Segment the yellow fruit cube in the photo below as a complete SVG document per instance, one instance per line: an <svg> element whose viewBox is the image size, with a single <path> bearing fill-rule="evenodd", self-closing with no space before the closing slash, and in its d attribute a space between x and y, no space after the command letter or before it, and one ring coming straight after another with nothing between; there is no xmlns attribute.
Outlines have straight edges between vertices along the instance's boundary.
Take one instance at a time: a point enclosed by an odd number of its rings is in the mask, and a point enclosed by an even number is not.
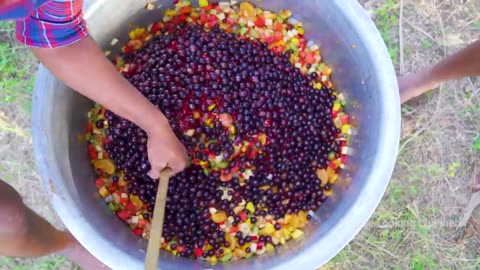
<svg viewBox="0 0 480 270"><path fill-rule="evenodd" d="M203 8L207 6L208 6L209 3L208 0L199 0L199 6Z"/></svg>
<svg viewBox="0 0 480 270"><path fill-rule="evenodd" d="M284 218L284 223L287 224L288 224L292 216L291 214L286 214Z"/></svg>
<svg viewBox="0 0 480 270"><path fill-rule="evenodd" d="M252 202L248 202L246 206L246 208L249 212L254 213L255 211L255 210L254 206Z"/></svg>
<svg viewBox="0 0 480 270"><path fill-rule="evenodd" d="M303 228L307 222L307 213L304 211L300 211L298 214L299 223L298 228Z"/></svg>
<svg viewBox="0 0 480 270"><path fill-rule="evenodd" d="M338 174L333 175L329 180L329 183L333 185L334 184L335 184L338 179Z"/></svg>
<svg viewBox="0 0 480 270"><path fill-rule="evenodd" d="M333 193L333 189L329 189L331 190L324 190L323 193L325 196L330 197Z"/></svg>
<svg viewBox="0 0 480 270"><path fill-rule="evenodd" d="M292 14L291 10L281 10L278 14L281 18L285 20L285 19L289 18Z"/></svg>
<svg viewBox="0 0 480 270"><path fill-rule="evenodd" d="M272 237L272 242L274 245L278 245L280 242L280 238L274 237Z"/></svg>
<svg viewBox="0 0 480 270"><path fill-rule="evenodd" d="M117 193L113 193L112 196L114 204L119 204L120 202L120 197Z"/></svg>
<svg viewBox="0 0 480 270"><path fill-rule="evenodd" d="M267 244L265 248L267 252L273 252L275 249L273 245L271 244Z"/></svg>
<svg viewBox="0 0 480 270"><path fill-rule="evenodd" d="M130 201L131 201L133 205L135 205L137 209L140 209L143 205L143 203L138 196L137 196L130 194Z"/></svg>
<svg viewBox="0 0 480 270"><path fill-rule="evenodd" d="M300 27L298 28L297 29L297 33L300 35L304 35L304 28Z"/></svg>
<svg viewBox="0 0 480 270"><path fill-rule="evenodd" d="M177 15L177 12L175 10L171 9L167 9L164 14L164 16L169 17L173 17Z"/></svg>
<svg viewBox="0 0 480 270"><path fill-rule="evenodd" d="M255 8L251 3L247 2L242 2L240 5L240 10L243 12L245 12L247 16L251 17L255 16L256 12Z"/></svg>
<svg viewBox="0 0 480 270"><path fill-rule="evenodd" d="M298 38L295 37L291 39L292 44L296 46L297 48L299 46L299 42L300 42Z"/></svg>
<svg viewBox="0 0 480 270"><path fill-rule="evenodd" d="M99 190L100 191L98 191L101 197L105 199L106 198L110 195L109 191L104 187L106 186L102 186Z"/></svg>
<svg viewBox="0 0 480 270"><path fill-rule="evenodd" d="M218 261L216 257L217 256L212 256L211 258L210 256L210 261L212 264L216 264Z"/></svg>
<svg viewBox="0 0 480 270"><path fill-rule="evenodd" d="M291 227L297 228L299 223L299 221L298 216L294 214L290 219L288 223L290 226Z"/></svg>
<svg viewBox="0 0 480 270"><path fill-rule="evenodd" d="M333 111L339 111L341 107L341 104L339 103L335 103L333 106Z"/></svg>
<svg viewBox="0 0 480 270"><path fill-rule="evenodd" d="M265 19L269 19L272 20L272 21L276 19L276 14L273 13L269 11L264 11L264 15Z"/></svg>
<svg viewBox="0 0 480 270"><path fill-rule="evenodd" d="M296 240L300 239L304 234L303 231L296 229L298 230L295 230L292 234L292 238Z"/></svg>
<svg viewBox="0 0 480 270"><path fill-rule="evenodd" d="M265 191L269 189L271 187L269 185L266 185L262 186L258 189L260 189Z"/></svg>
<svg viewBox="0 0 480 270"><path fill-rule="evenodd" d="M115 171L115 167L113 161L109 159L103 159L101 160L95 160L94 159L93 164L96 169L102 169L105 173L109 174L113 174Z"/></svg>
<svg viewBox="0 0 480 270"><path fill-rule="evenodd" d="M234 253L237 257L242 258L246 257L247 253L243 250L239 248L238 248L236 249L235 249Z"/></svg>
<svg viewBox="0 0 480 270"><path fill-rule="evenodd" d="M316 172L317 177L321 180L321 185L322 187L326 185L328 182L328 175L326 170L324 169L317 169Z"/></svg>
<svg viewBox="0 0 480 270"><path fill-rule="evenodd" d="M225 239L230 245L230 247L233 251L237 245L237 241L234 236L230 235L232 234L227 233L226 235L225 233Z"/></svg>
<svg viewBox="0 0 480 270"><path fill-rule="evenodd" d="M225 221L226 221L227 217L226 213L223 211L219 211L211 215L212 220L216 223L221 223Z"/></svg>
<svg viewBox="0 0 480 270"><path fill-rule="evenodd" d="M265 225L264 229L262 229L262 234L267 235L272 235L275 231L274 225L272 223L268 222Z"/></svg>

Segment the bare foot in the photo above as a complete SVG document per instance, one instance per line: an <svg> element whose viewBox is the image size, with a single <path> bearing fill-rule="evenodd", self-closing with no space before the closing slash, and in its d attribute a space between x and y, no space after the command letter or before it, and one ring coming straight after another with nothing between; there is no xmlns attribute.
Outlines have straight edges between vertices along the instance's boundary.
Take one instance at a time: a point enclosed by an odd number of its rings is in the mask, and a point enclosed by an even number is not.
<svg viewBox="0 0 480 270"><path fill-rule="evenodd" d="M83 247L68 231L66 233L70 239L70 243L68 248L61 252L61 255L65 256L80 267L85 270L110 270L110 268L98 260Z"/></svg>
<svg viewBox="0 0 480 270"><path fill-rule="evenodd" d="M429 70L426 69L418 73L404 75L397 78L400 92L401 102L403 103L407 101L439 86L439 83L434 80L430 74Z"/></svg>

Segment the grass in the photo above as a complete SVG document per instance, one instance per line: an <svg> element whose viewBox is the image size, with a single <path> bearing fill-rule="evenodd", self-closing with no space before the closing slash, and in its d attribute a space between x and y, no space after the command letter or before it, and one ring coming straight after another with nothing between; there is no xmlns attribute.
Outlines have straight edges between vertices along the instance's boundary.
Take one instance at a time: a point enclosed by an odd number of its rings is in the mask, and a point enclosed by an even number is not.
<svg viewBox="0 0 480 270"><path fill-rule="evenodd" d="M36 62L28 52L28 49L13 42L13 34L14 26L13 22L0 22L0 35L4 40L0 44L0 102L4 103L21 102L29 112L30 110L30 103L27 101L30 99L33 89L34 74L36 67Z"/></svg>
<svg viewBox="0 0 480 270"><path fill-rule="evenodd" d="M480 105L480 79L464 79L444 85L440 89L416 99L402 106L402 126L401 147L393 177L381 203L369 222L350 244L323 268L328 269L409 269L417 270L430 269L480 269L479 245L480 231L473 228L472 224L480 221L480 212L477 208L471 219L468 232L459 239L457 224L472 190L472 176L480 154ZM415 72L468 44L451 45L442 43L443 36L459 32L461 40L467 41L477 39L480 23L468 23L477 19L479 7L470 2L462 5L430 0L422 1L404 0L403 27L405 72ZM399 44L398 40L400 0L369 0L363 2L373 15L374 20L387 46L394 65L399 69Z"/></svg>
<svg viewBox="0 0 480 270"><path fill-rule="evenodd" d="M480 152L480 132L474 139L472 143L472 145L473 149Z"/></svg>
<svg viewBox="0 0 480 270"><path fill-rule="evenodd" d="M64 257L42 258L35 261L31 261L26 263L25 262L21 263L20 259L8 258L0 259L0 269L19 270L56 270L65 269L66 260Z"/></svg>
<svg viewBox="0 0 480 270"><path fill-rule="evenodd" d="M397 39L398 31L398 19L396 13L398 6L394 0L388 0L379 7L375 12L376 18L376 24L386 44L391 58L394 63L398 63L399 44Z"/></svg>
<svg viewBox="0 0 480 270"><path fill-rule="evenodd" d="M432 44L429 39L425 38L424 39L423 38L421 42L423 47L423 48L428 49L432 47Z"/></svg>
<svg viewBox="0 0 480 270"><path fill-rule="evenodd" d="M474 25L474 27L478 30L480 30L480 20L478 23L477 21Z"/></svg>

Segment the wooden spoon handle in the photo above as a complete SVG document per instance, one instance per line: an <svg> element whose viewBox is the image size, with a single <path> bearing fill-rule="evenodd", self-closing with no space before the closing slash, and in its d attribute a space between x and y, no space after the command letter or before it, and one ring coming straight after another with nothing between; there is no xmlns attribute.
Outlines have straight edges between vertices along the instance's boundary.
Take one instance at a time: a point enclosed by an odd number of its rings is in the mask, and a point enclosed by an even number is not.
<svg viewBox="0 0 480 270"><path fill-rule="evenodd" d="M169 168L165 168L161 173L156 198L154 209L153 218L150 231L150 237L148 243L147 251L145 261L145 270L158 270L158 261L161 244L161 239L163 230L163 226L164 220L168 186L170 177L171 170Z"/></svg>

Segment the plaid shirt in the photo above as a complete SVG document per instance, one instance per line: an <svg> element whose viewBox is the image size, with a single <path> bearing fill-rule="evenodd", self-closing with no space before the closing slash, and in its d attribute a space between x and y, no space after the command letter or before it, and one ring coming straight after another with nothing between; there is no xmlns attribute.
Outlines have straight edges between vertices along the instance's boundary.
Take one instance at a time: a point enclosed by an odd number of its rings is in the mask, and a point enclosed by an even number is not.
<svg viewBox="0 0 480 270"><path fill-rule="evenodd" d="M28 16L21 19L16 20L16 34L17 40L27 46L34 47L52 48L70 45L82 39L88 35L88 31L83 17L82 10L83 0L47 0L39 6L31 10Z"/></svg>

